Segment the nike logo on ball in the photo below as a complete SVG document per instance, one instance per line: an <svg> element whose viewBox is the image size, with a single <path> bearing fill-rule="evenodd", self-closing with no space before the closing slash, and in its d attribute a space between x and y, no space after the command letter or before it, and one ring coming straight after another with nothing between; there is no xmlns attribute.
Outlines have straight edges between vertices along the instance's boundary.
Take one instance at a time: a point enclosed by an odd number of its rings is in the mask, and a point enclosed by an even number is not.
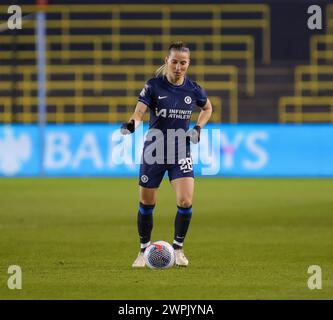
<svg viewBox="0 0 333 320"><path fill-rule="evenodd" d="M158 99L162 99L167 98L167 96L158 96Z"/></svg>

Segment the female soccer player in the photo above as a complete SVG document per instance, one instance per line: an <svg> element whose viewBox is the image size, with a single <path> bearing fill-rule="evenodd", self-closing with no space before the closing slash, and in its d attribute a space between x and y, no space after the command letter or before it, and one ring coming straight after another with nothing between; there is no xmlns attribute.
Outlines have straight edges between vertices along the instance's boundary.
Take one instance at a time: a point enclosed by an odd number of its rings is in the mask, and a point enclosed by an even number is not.
<svg viewBox="0 0 333 320"><path fill-rule="evenodd" d="M190 50L181 41L170 44L168 54L165 58L165 64L156 71L156 77L149 80L141 92L134 113L128 122L122 124L121 129L122 134L133 133L140 123L145 112L149 107L150 114L149 129L144 146L143 154L140 169L140 200L137 223L141 249L132 267L145 267L143 253L150 243L153 224L153 213L156 202L158 188L167 170L171 185L175 191L177 208L175 223L173 246L175 250L175 264L179 266L188 266L188 261L183 250L183 244L190 222L192 214L192 201L194 189L194 180L192 160L190 152L190 141L197 144L200 140L200 131L208 121L212 112L212 106L204 90L197 84L189 79L186 75L190 62ZM189 131L190 117L194 106L199 106L201 110L195 126ZM185 132L183 141L181 134L174 140L174 132Z"/></svg>

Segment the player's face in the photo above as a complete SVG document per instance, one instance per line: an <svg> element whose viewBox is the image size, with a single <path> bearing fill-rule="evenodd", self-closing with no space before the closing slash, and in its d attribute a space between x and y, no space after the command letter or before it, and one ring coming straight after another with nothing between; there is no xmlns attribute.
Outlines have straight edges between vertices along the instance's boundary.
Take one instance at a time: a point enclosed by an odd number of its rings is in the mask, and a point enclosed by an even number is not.
<svg viewBox="0 0 333 320"><path fill-rule="evenodd" d="M175 50L172 50L168 57L166 57L165 62L167 66L167 73L171 80L175 82L179 81L179 80L183 79L189 66L190 61L189 54L188 52L183 52Z"/></svg>

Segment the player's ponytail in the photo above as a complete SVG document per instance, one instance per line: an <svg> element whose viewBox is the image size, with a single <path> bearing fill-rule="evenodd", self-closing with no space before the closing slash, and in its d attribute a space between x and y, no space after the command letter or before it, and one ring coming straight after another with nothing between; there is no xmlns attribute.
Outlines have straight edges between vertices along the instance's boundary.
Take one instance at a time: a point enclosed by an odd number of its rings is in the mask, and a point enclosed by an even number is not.
<svg viewBox="0 0 333 320"><path fill-rule="evenodd" d="M166 64L164 64L158 68L155 72L155 77L157 77L164 76L166 73Z"/></svg>
<svg viewBox="0 0 333 320"><path fill-rule="evenodd" d="M169 52L168 55L173 50L184 52L188 52L190 55L190 51L188 47L181 41L177 41L170 44L168 51ZM167 67L165 63L163 65L158 68L155 72L155 77L163 76L166 75L167 69Z"/></svg>

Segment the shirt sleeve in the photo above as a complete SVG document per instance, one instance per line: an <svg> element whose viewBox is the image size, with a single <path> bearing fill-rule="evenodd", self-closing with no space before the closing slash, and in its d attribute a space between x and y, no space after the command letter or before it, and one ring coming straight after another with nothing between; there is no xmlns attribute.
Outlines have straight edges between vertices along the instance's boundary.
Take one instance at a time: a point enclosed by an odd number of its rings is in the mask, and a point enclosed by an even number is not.
<svg viewBox="0 0 333 320"><path fill-rule="evenodd" d="M139 95L138 100L139 101L145 104L146 104L150 109L152 104L153 98L153 89L151 85L148 80L144 87L141 91Z"/></svg>
<svg viewBox="0 0 333 320"><path fill-rule="evenodd" d="M196 101L197 106L201 108L204 107L207 102L208 97L204 89L197 84L195 83Z"/></svg>

